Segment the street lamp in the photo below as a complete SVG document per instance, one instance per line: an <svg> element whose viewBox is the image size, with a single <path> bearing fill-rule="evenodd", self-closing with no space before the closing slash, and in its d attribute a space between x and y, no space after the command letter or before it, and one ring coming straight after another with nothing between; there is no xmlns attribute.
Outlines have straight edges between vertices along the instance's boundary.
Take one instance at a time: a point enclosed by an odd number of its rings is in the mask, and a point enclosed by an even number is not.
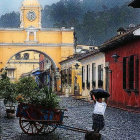
<svg viewBox="0 0 140 140"><path fill-rule="evenodd" d="M78 69L80 65L77 63L74 65L76 69Z"/></svg>
<svg viewBox="0 0 140 140"><path fill-rule="evenodd" d="M121 57L119 55L115 53L116 54L114 54L111 56L114 60L114 62L118 62L118 58Z"/></svg>

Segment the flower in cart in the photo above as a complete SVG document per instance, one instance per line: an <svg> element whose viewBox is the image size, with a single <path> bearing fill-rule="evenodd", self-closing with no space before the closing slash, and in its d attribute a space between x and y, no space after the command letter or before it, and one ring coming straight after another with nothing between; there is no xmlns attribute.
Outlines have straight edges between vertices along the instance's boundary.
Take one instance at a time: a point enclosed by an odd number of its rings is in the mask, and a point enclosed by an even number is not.
<svg viewBox="0 0 140 140"><path fill-rule="evenodd" d="M23 102L24 99L22 95L20 94L18 94L18 97L17 95L16 99L18 102Z"/></svg>

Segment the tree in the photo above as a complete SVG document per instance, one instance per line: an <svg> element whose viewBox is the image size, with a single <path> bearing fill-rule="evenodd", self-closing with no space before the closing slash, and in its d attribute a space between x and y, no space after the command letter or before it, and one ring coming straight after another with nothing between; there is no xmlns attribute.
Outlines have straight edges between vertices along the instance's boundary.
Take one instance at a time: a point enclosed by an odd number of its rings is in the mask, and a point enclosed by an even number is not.
<svg viewBox="0 0 140 140"><path fill-rule="evenodd" d="M16 84L15 83L11 83L9 78L7 77L7 73L5 72L3 72L1 76L3 78L1 79L0 80L0 90L1 98L5 99L4 100L4 103L7 104L7 103L11 106L13 106L13 103L17 102L16 101L17 92L16 89Z"/></svg>
<svg viewBox="0 0 140 140"><path fill-rule="evenodd" d="M38 92L38 86L34 79L31 77L23 77L22 79L21 77L17 83L17 91L19 95L20 96L21 96L28 101L28 99L29 101L31 97Z"/></svg>
<svg viewBox="0 0 140 140"><path fill-rule="evenodd" d="M19 13L11 12L13 13L6 13L6 14L1 16L0 19L0 27L9 28L7 27L11 28L15 28L19 27L20 23L20 17Z"/></svg>

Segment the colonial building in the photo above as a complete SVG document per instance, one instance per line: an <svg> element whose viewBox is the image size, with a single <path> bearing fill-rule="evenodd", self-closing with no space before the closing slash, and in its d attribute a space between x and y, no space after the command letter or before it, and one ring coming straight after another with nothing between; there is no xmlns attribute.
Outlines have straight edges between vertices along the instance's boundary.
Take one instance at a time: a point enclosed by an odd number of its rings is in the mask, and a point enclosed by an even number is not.
<svg viewBox="0 0 140 140"><path fill-rule="evenodd" d="M107 81L109 81L109 91L111 95L109 99L109 104L113 106L125 109L132 110L136 110L140 111L140 61L140 26L135 26L137 27L132 27L121 34L118 35L107 41L103 44L100 47L100 51L105 53L106 68L108 72L107 73Z"/></svg>
<svg viewBox="0 0 140 140"><path fill-rule="evenodd" d="M56 82L55 78L57 77L54 77L54 70L52 69L52 65L51 61L42 54L40 54L39 57L39 70L38 70L33 73L36 77L38 80L38 82L40 86L44 86L44 85L48 86L48 88L52 86L52 84L54 85L55 80Z"/></svg>
<svg viewBox="0 0 140 140"><path fill-rule="evenodd" d="M87 56L92 51L98 48L95 46L79 45L77 45L75 50L75 54L60 62L61 68L61 83L62 91L63 93L67 93L67 92L72 95L76 95L81 96L83 91L82 86L82 64L83 63L79 62L79 58L83 58L84 60L83 56ZM83 96L85 95L87 94L83 94Z"/></svg>
<svg viewBox="0 0 140 140"><path fill-rule="evenodd" d="M23 74L27 73L35 69L39 68L39 56L40 54L36 52L30 51L24 51L26 52L22 52L17 54L10 59L6 66L7 74L7 76L13 81L17 81L22 75L23 77Z"/></svg>
<svg viewBox="0 0 140 140"><path fill-rule="evenodd" d="M62 92L66 94L75 95L81 95L82 89L82 67L80 63L78 62L78 58L82 55L80 54L77 54L73 55L67 58L67 59L60 62L61 68L61 82Z"/></svg>
<svg viewBox="0 0 140 140"><path fill-rule="evenodd" d="M74 51L74 37L73 32L74 34L74 28L71 28L67 29L63 27L64 28L42 28L41 23L41 12L42 8L38 1L39 0L23 0L20 11L20 19L21 23L19 28L0 28L0 69L5 69L7 65L11 58L19 53L27 51L34 51L44 55L46 57L51 61L54 71L58 68L60 68L60 66L59 62L67 58L68 56L73 55ZM59 82L60 84L60 79Z"/></svg>
<svg viewBox="0 0 140 140"><path fill-rule="evenodd" d="M89 92L94 88L98 88L98 81L101 81L103 84L103 88L106 89L106 85L105 74L106 70L105 72L105 57L104 53L99 52L99 50L98 49L94 49L94 50L88 53L83 55L82 57L78 59L80 62L82 66L82 93L80 93L84 96L88 96L87 97L89 96Z"/></svg>

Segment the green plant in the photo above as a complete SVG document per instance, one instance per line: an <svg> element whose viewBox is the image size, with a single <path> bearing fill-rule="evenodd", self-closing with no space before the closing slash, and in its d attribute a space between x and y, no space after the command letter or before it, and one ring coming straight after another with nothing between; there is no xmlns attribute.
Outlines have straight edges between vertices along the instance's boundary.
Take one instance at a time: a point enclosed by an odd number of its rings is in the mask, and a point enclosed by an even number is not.
<svg viewBox="0 0 140 140"><path fill-rule="evenodd" d="M20 78L17 84L17 88L18 96L21 96L24 100L24 102L28 102L30 99L31 98L36 94L37 94L37 93L39 90L38 86L34 79L31 77L23 77L25 78Z"/></svg>
<svg viewBox="0 0 140 140"><path fill-rule="evenodd" d="M7 77L7 73L5 72L3 73L2 73L1 77L3 78L1 79L0 80L0 94L1 98L5 99L4 100L4 103L7 104L9 104L9 106L13 106L13 103L17 102L16 101L17 92L16 91L16 84L15 83L11 83L9 78Z"/></svg>
<svg viewBox="0 0 140 140"><path fill-rule="evenodd" d="M51 88L47 89L49 88L46 86L41 89L39 89L35 81L32 77L26 77L19 79L19 82L17 84L17 88L16 86L18 93L17 99L19 102L23 102L33 104L37 106L42 106L46 108L52 109L60 107L59 106L59 100L58 96L54 93L53 93Z"/></svg>
<svg viewBox="0 0 140 140"><path fill-rule="evenodd" d="M58 97L55 93L53 93L51 88L49 89L46 87L43 88L37 93L33 95L30 99L29 103L33 104L37 106L42 106L46 108L53 109L59 108L59 103L60 99Z"/></svg>

